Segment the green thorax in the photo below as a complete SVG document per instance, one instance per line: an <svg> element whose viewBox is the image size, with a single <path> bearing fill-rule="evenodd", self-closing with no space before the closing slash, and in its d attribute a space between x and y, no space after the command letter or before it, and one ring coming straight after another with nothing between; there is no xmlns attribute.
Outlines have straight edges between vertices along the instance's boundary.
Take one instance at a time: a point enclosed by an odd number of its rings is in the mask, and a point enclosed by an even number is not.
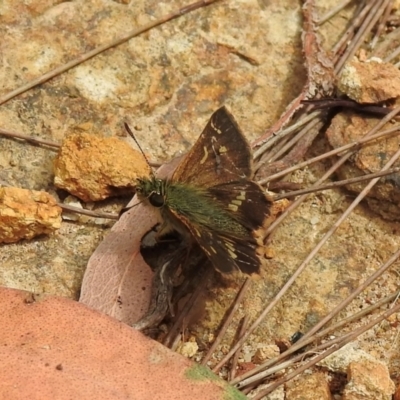
<svg viewBox="0 0 400 400"><path fill-rule="evenodd" d="M148 200L151 205L160 209L163 218L171 218L171 212L178 219L183 218L180 222L191 226L227 234L239 237L243 237L247 235L247 231L228 210L228 204L226 205L214 197L205 189L178 182L158 179L154 177L149 179L140 179L136 189L138 194L139 198ZM174 226L174 221L167 221L172 223Z"/></svg>

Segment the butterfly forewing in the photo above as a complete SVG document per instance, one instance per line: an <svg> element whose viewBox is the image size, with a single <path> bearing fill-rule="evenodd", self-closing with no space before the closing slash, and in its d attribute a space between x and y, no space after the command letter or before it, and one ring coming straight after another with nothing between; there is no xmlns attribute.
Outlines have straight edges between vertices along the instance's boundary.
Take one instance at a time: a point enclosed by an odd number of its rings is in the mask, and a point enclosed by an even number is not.
<svg viewBox="0 0 400 400"><path fill-rule="evenodd" d="M206 188L220 184L241 180L249 178L252 172L252 160L250 148L233 117L225 107L222 107L213 114L199 138L185 158L178 167L173 175L172 180L183 182Z"/></svg>

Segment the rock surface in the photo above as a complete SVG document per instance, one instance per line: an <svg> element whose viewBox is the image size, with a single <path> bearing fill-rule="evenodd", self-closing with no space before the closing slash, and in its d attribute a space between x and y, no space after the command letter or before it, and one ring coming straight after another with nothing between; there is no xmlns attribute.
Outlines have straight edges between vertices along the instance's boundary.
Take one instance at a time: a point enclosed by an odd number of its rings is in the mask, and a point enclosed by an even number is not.
<svg viewBox="0 0 400 400"><path fill-rule="evenodd" d="M395 390L395 386L390 377L388 369L385 365L367 360L360 362L351 362L348 369L348 381L343 394L343 400L391 400Z"/></svg>
<svg viewBox="0 0 400 400"><path fill-rule="evenodd" d="M393 64L375 60L370 60L363 62L355 59L344 66L338 82L338 88L349 97L359 103L378 103L390 99L399 97L400 91L400 72Z"/></svg>
<svg viewBox="0 0 400 400"><path fill-rule="evenodd" d="M113 196L133 194L137 178L150 176L150 168L141 153L131 148L128 144L117 138L103 138L88 134L73 134L64 139L54 163L54 183L58 188L63 189L84 201L98 201Z"/></svg>
<svg viewBox="0 0 400 400"><path fill-rule="evenodd" d="M0 243L11 243L16 242L22 239L30 239L43 234L48 234L60 228L61 224L61 210L53 196L45 192L40 191L31 191L23 189L8 187L0 188Z"/></svg>

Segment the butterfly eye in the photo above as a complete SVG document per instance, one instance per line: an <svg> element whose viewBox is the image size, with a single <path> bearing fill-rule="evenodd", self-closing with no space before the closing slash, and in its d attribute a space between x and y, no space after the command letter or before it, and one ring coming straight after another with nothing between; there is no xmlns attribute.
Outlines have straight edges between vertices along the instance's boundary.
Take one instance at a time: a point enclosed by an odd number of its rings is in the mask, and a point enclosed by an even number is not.
<svg viewBox="0 0 400 400"><path fill-rule="evenodd" d="M158 193L154 192L150 194L149 198L148 198L151 205L155 207L161 207L165 204L165 200L164 196Z"/></svg>

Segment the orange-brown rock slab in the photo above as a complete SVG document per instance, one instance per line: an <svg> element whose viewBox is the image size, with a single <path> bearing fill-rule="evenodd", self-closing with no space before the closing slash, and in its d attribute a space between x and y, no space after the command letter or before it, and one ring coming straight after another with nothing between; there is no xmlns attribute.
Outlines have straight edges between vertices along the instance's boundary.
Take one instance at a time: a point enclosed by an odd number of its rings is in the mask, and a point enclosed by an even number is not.
<svg viewBox="0 0 400 400"><path fill-rule="evenodd" d="M110 317L90 309L82 304L63 298L52 297L38 298L27 292L0 288L0 360L0 398L10 400L72 399L89 400L93 399L120 400L124 399L147 400L176 400L185 399L220 400L245 400L244 396L205 368L195 364L145 336L132 328Z"/></svg>
<svg viewBox="0 0 400 400"><path fill-rule="evenodd" d="M288 384L286 390L286 399L289 400L332 400L332 398L327 381L326 376L322 373L315 373L311 375L303 375L300 379L293 383Z"/></svg>
<svg viewBox="0 0 400 400"><path fill-rule="evenodd" d="M371 399L378 400L391 400L395 389L394 383L390 378L389 372L387 367L380 363L367 360L362 360L364 361L350 363L348 369L348 382L345 388L342 399L345 400L364 400Z"/></svg>
<svg viewBox="0 0 400 400"><path fill-rule="evenodd" d="M362 62L355 59L345 65L339 78L338 85L339 89L352 99L360 103L375 103L398 97L400 96L400 71L393 64L375 61Z"/></svg>
<svg viewBox="0 0 400 400"><path fill-rule="evenodd" d="M42 234L48 234L61 227L61 209L57 204L56 200L48 193L39 191L32 191L24 189L9 187L2 187L0 190L0 243L11 243L16 242L22 239L31 239Z"/></svg>

